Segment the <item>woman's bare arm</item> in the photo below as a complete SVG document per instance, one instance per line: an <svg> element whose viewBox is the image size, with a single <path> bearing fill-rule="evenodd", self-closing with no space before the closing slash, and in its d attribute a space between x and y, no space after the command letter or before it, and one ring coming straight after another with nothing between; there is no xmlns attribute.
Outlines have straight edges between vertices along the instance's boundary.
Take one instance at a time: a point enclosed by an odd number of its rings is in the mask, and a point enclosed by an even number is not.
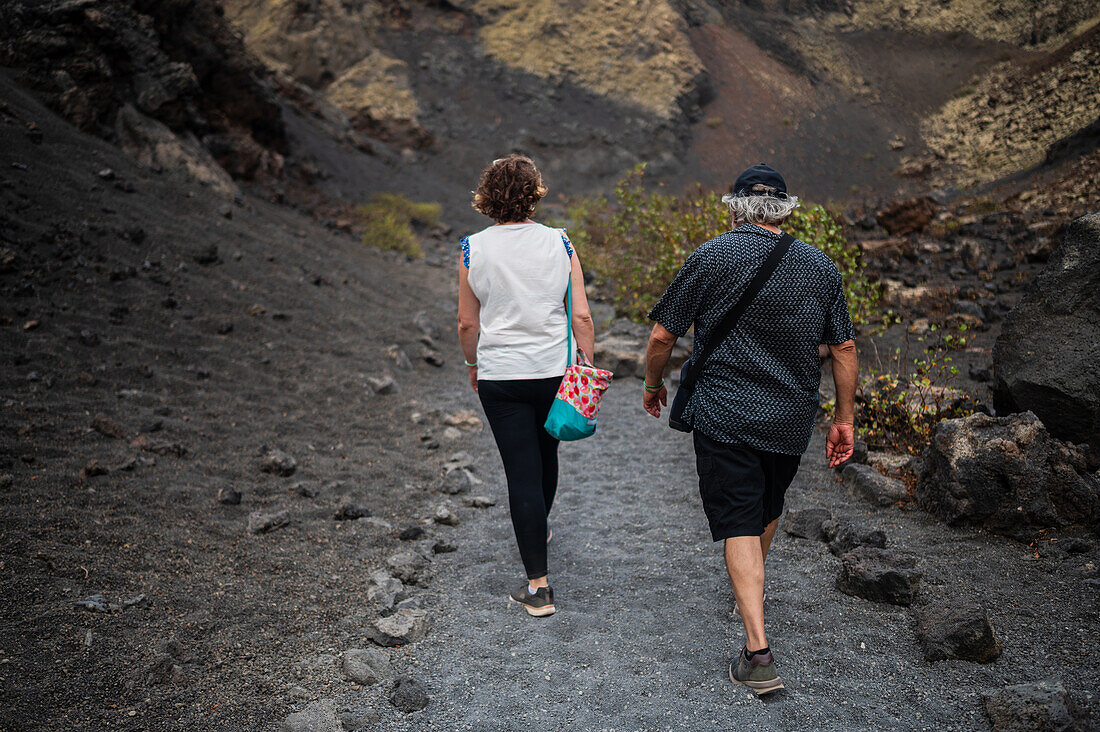
<svg viewBox="0 0 1100 732"><path fill-rule="evenodd" d="M469 284L468 277L469 272L465 264L460 263L459 274L459 296L457 326L460 344L466 363L476 365L468 367L471 387L477 392L477 347L479 336L479 329L480 303Z"/></svg>
<svg viewBox="0 0 1100 732"><path fill-rule="evenodd" d="M573 332L579 348L583 351L591 362L594 358L594 346L595 334L594 325L586 295L583 272L575 250L571 260L571 281L572 295L571 299Z"/></svg>

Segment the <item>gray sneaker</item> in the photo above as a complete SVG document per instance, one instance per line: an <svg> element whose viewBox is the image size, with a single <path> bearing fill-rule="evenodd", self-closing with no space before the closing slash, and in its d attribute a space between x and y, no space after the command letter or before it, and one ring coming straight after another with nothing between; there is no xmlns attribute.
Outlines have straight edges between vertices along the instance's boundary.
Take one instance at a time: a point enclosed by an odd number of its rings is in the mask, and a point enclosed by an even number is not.
<svg viewBox="0 0 1100 732"><path fill-rule="evenodd" d="M770 650L763 654L754 654L750 660L747 656L747 649L743 649L738 655L738 659L730 664L729 673L731 681L746 686L758 695L764 695L784 688L783 682L776 672L773 655Z"/></svg>
<svg viewBox="0 0 1100 732"><path fill-rule="evenodd" d="M529 615L540 617L551 615L555 613L554 597L552 588L548 587L539 588L535 594L530 594L527 582L509 595L511 600L522 605Z"/></svg>

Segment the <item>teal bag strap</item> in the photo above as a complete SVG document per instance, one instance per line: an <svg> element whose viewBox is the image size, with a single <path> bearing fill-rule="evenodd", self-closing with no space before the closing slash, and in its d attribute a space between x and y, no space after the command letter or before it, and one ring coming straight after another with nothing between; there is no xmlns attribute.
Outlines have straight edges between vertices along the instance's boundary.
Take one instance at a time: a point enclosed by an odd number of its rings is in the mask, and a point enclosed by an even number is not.
<svg viewBox="0 0 1100 732"><path fill-rule="evenodd" d="M564 233L562 233L562 241L566 248L570 266L567 283L566 300L567 322L567 357L566 368L568 369L573 360L572 333L571 306L571 269L572 257L570 245Z"/></svg>

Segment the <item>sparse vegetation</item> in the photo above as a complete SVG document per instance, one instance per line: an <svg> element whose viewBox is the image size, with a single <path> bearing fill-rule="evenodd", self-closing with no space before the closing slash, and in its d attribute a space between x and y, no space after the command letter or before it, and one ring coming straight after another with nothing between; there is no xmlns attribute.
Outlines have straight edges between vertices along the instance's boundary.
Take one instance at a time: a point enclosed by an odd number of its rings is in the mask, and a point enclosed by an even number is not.
<svg viewBox="0 0 1100 732"><path fill-rule="evenodd" d="M438 224L442 205L431 202L415 202L400 194L390 193L377 193L372 197L371 201L360 208L363 224L363 243L389 250L401 252L409 256L418 258L423 256L420 245L419 238L413 228L414 224L425 227L432 227Z"/></svg>
<svg viewBox="0 0 1100 732"><path fill-rule="evenodd" d="M910 357L910 338L906 338L904 348L898 348L887 368L868 368L857 395L857 432L871 449L898 453L919 454L928 443L937 424L942 420L969 416L978 406L972 396L951 386L959 372L948 352L964 348L967 342L964 327L954 333L941 329L933 329L931 342L921 357Z"/></svg>
<svg viewBox="0 0 1100 732"><path fill-rule="evenodd" d="M620 315L641 321L675 275L689 254L702 243L729 229L729 215L718 194L699 187L683 196L675 196L660 190L648 192L644 186L644 165L640 165L617 184L613 201L603 196L573 200L568 209L572 239L585 253L585 263L610 290L613 302ZM784 227L791 234L821 249L836 263L844 278L849 307L855 323L867 323L879 319L877 308L881 295L879 285L867 277L862 268L860 250L846 241L840 223L821 206L809 205L798 209Z"/></svg>

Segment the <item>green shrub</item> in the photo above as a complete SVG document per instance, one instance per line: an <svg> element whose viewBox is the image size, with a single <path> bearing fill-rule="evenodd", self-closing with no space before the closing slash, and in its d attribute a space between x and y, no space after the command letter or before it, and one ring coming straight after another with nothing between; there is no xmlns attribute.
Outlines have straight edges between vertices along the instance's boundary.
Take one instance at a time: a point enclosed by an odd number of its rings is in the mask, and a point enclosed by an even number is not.
<svg viewBox="0 0 1100 732"><path fill-rule="evenodd" d="M360 207L363 226L363 243L381 248L401 252L418 259L422 255L419 238L413 229L413 224L431 228L438 224L442 206L438 203L424 202L415 202L400 194L388 193L378 193L371 197L370 202Z"/></svg>
<svg viewBox="0 0 1100 732"><path fill-rule="evenodd" d="M614 201L602 196L572 200L567 210L567 217L571 223L570 236L584 254L584 262L610 290L614 306L621 315L641 322L690 255L700 244L730 229L730 217L718 194L698 187L682 196L644 189L644 164L638 166L616 185ZM783 228L792 235L821 249L836 263L844 278L849 307L854 323L866 323L878 317L876 309L881 294L878 285L867 278L862 269L860 250L846 241L839 222L821 206L805 206L796 210Z"/></svg>
<svg viewBox="0 0 1100 732"><path fill-rule="evenodd" d="M882 370L874 367L863 369L864 375L856 399L856 418L857 432L870 449L899 453L920 454L929 442L936 426L942 420L968 416L974 413L977 403L974 398L952 386L959 372L947 352L964 348L967 343L965 334L956 335L938 329L932 333L933 341L920 357L910 358L910 338L906 337L904 350L899 347L895 352L893 361Z"/></svg>

